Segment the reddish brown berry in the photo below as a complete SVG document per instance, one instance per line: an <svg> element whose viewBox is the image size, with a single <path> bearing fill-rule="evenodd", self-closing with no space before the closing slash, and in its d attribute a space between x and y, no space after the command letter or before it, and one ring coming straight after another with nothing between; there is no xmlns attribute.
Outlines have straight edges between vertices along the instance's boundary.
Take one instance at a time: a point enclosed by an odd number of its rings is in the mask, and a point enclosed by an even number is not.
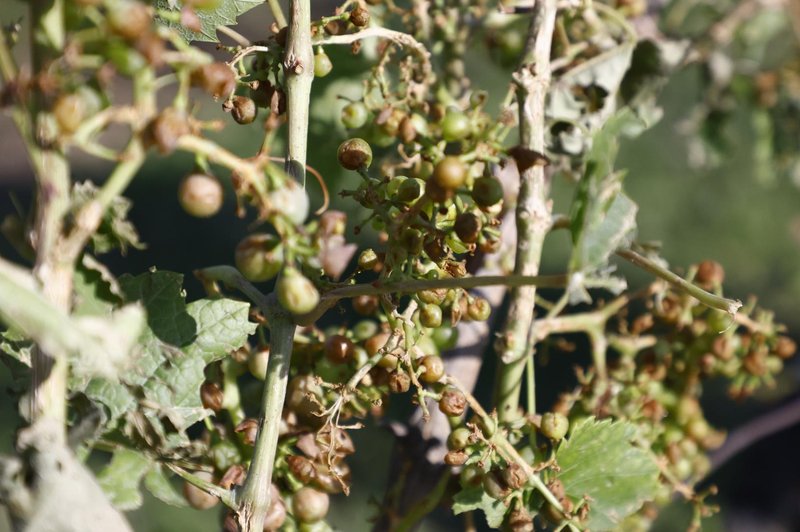
<svg viewBox="0 0 800 532"><path fill-rule="evenodd" d="M183 493L185 498L194 509L204 510L214 507L219 501L217 497L185 481L183 488ZM193 474L206 482L213 482L213 476L210 472L204 471L198 471Z"/></svg>
<svg viewBox="0 0 800 532"><path fill-rule="evenodd" d="M797 345L795 341L791 338L787 336L779 336L776 341L776 343L774 351L776 355L782 359L786 359L791 358L795 354L797 349Z"/></svg>
<svg viewBox="0 0 800 532"><path fill-rule="evenodd" d="M466 398L462 392L453 388L447 388L443 392L439 402L439 408L441 412L448 416L461 416L464 412L466 408L467 402Z"/></svg>
<svg viewBox="0 0 800 532"><path fill-rule="evenodd" d="M341 364L349 362L352 358L354 353L354 345L349 339L342 335L337 334L329 337L325 343L325 355L328 360L337 364Z"/></svg>
<svg viewBox="0 0 800 532"><path fill-rule="evenodd" d="M390 390L394 393L405 393L410 389L411 381L410 377L404 372L397 371L391 374L389 378L389 386Z"/></svg>
<svg viewBox="0 0 800 532"><path fill-rule="evenodd" d="M460 466L464 464L467 460L469 456L465 451L461 450L456 450L452 451L448 451L445 456L444 459L445 464L452 466Z"/></svg>
<svg viewBox="0 0 800 532"><path fill-rule="evenodd" d="M481 218L475 214L470 212L466 212L459 215L456 219L454 227L456 233L461 240L466 243L473 243L477 242L482 226Z"/></svg>
<svg viewBox="0 0 800 532"><path fill-rule="evenodd" d="M705 260L698 265L695 280L698 284L706 286L717 286L723 283L725 275L724 269L720 263L712 260Z"/></svg>
<svg viewBox="0 0 800 532"><path fill-rule="evenodd" d="M202 406L215 412L219 412L222 408L224 395L219 386L215 383L207 381L202 384L200 392Z"/></svg>
<svg viewBox="0 0 800 532"><path fill-rule="evenodd" d="M361 167L368 168L372 161L372 151L370 146L365 140L358 138L353 138L344 142L339 146L337 154L338 160L342 167L349 170L357 170Z"/></svg>
<svg viewBox="0 0 800 532"><path fill-rule="evenodd" d="M189 124L185 115L174 109L170 108L166 109L149 123L145 135L147 144L154 144L162 154L167 154L172 152L175 148L181 136L188 134L190 130Z"/></svg>
<svg viewBox="0 0 800 532"><path fill-rule="evenodd" d="M236 96L232 99L231 106L231 115L236 122L240 124L250 124L256 119L258 109L253 99L245 96Z"/></svg>
<svg viewBox="0 0 800 532"><path fill-rule="evenodd" d="M226 63L217 62L204 65L198 68L191 73L191 80L193 85L200 87L216 99L228 97L233 91L236 85L236 77L234 72Z"/></svg>
<svg viewBox="0 0 800 532"><path fill-rule="evenodd" d="M292 514L302 523L314 523L323 519L328 512L329 508L329 496L325 493L320 492L311 488L305 487L293 495L292 502Z"/></svg>
<svg viewBox="0 0 800 532"><path fill-rule="evenodd" d="M352 24L357 27L364 27L369 25L370 19L370 15L369 11L365 8L359 5L358 5L351 11L349 19Z"/></svg>

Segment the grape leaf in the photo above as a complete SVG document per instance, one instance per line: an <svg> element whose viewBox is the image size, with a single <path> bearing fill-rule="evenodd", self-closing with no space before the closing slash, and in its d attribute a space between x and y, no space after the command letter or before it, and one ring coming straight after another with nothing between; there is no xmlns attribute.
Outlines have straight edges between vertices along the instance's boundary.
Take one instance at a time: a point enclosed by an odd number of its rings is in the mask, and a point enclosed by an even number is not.
<svg viewBox="0 0 800 532"><path fill-rule="evenodd" d="M490 497L481 486L472 486L474 487L464 488L453 497L453 514L458 514L479 509L484 512L488 525L492 528L499 528L502 524L507 508L505 504L501 501Z"/></svg>
<svg viewBox="0 0 800 532"><path fill-rule="evenodd" d="M86 315L109 316L113 308L121 303L123 298L117 280L106 267L89 254L84 254L79 264L77 264L73 278L73 300L72 315Z"/></svg>
<svg viewBox="0 0 800 532"><path fill-rule="evenodd" d="M83 391L89 398L102 404L109 409L109 421L112 422L129 411L135 408L136 404L136 399L131 391L122 382L115 382L99 378L90 380ZM108 426L109 429L114 427Z"/></svg>
<svg viewBox="0 0 800 532"><path fill-rule="evenodd" d="M560 469L558 477L564 485L565 493L576 503L585 496L589 497L589 513L586 527L592 531L616 529L624 518L638 510L645 501L650 500L656 495L659 486L658 481L659 470L650 452L636 446L631 442L636 438L637 428L628 422L605 420L599 421L589 418L573 427L569 438L560 445L556 453L556 460Z"/></svg>
<svg viewBox="0 0 800 532"><path fill-rule="evenodd" d="M144 484L150 493L163 502L173 506L184 507L188 505L184 497L179 494L173 485L163 467L159 464L155 464L147 473L144 478Z"/></svg>
<svg viewBox="0 0 800 532"><path fill-rule="evenodd" d="M208 10L197 10L196 13L200 20L201 27L199 32L194 32L175 22L159 19L159 22L174 29L187 41L196 41L215 42L219 41L216 34L216 29L221 26L231 26L236 24L238 17L257 6L263 3L263 0L221 0L216 8ZM180 11L181 7L180 2L173 0L156 0L154 4L157 10L174 11Z"/></svg>
<svg viewBox="0 0 800 532"><path fill-rule="evenodd" d="M151 460L141 453L127 448L115 451L111 461L98 475L98 480L103 490L108 496L114 506L121 510L130 510L138 508L142 503L142 498L139 488L139 483L151 466Z"/></svg>
<svg viewBox="0 0 800 532"><path fill-rule="evenodd" d="M207 364L222 358L230 352L241 347L249 335L255 331L255 324L248 322L249 304L229 299L195 301L186 307L186 312L196 324L197 329L193 342L184 347L181 352L162 365L144 385L144 394L170 421L179 431L204 418L207 412L201 404L199 390L204 378L204 369Z"/></svg>
<svg viewBox="0 0 800 532"><path fill-rule="evenodd" d="M135 370L126 375L124 380L127 384L142 385L166 359L164 346L174 346L179 348L189 344L194 339L196 332L196 323L186 310L185 295L182 287L183 276L177 273L162 271L153 271L136 276L125 275L120 278L120 285L128 301L140 301L147 313L147 329L139 340L140 349Z"/></svg>

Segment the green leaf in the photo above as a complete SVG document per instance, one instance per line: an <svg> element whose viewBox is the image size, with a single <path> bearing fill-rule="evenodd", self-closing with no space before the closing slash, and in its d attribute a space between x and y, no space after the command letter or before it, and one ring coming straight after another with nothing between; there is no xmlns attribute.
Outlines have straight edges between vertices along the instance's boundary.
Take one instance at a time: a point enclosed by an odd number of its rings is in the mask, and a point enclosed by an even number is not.
<svg viewBox="0 0 800 532"><path fill-rule="evenodd" d="M100 226L91 238L94 251L99 254L106 253L114 249L120 249L121 254L125 255L129 247L137 249L144 249L145 245L140 241L137 231L131 222L127 219L128 213L132 205L131 201L119 195L110 204L104 215ZM98 190L91 181L74 184L72 195L73 209L76 210L95 197Z"/></svg>
<svg viewBox="0 0 800 532"><path fill-rule="evenodd" d="M176 30L186 41L195 41L218 42L216 28L223 26L231 26L236 24L238 17L255 7L263 3L263 0L221 0L219 6L214 9L196 11L201 23L200 32L194 32L175 22L159 19L161 23ZM173 0L156 0L154 4L157 10L174 11L179 12L181 8L180 2Z"/></svg>
<svg viewBox="0 0 800 532"><path fill-rule="evenodd" d="M558 477L563 483L566 494L576 503L585 496L589 497L589 513L586 527L594 531L615 529L625 517L639 509L645 501L653 499L657 492L659 470L650 452L636 446L631 442L637 437L637 428L629 422L605 420L599 421L589 418L573 427L569 439L562 443L556 453L556 460L560 469Z"/></svg>
<svg viewBox="0 0 800 532"><path fill-rule="evenodd" d="M73 306L72 311L73 315L86 315L107 316L111 314L113 308L123 302L117 281L104 265L100 263L90 255L84 255L81 262L77 265L73 279Z"/></svg>
<svg viewBox="0 0 800 532"><path fill-rule="evenodd" d="M152 378L147 381L144 386L145 395L170 421L180 431L205 417L208 413L201 404L199 390L204 380L204 369L206 365L222 358L232 351L241 347L255 330L256 325L248 321L249 304L229 299L204 300L191 303L185 309L197 327L194 341L156 371Z"/></svg>
<svg viewBox="0 0 800 532"><path fill-rule="evenodd" d="M115 420L136 407L136 399L131 391L122 382L115 382L99 378L94 378L85 386L84 393L91 399L102 404L108 408L110 421Z"/></svg>
<svg viewBox="0 0 800 532"><path fill-rule="evenodd" d="M173 506L182 507L188 506L187 502L183 496L177 491L163 467L158 463L144 476L144 484L150 493L161 501Z"/></svg>
<svg viewBox="0 0 800 532"><path fill-rule="evenodd" d="M121 510L133 510L142 505L142 497L138 487L142 478L151 466L151 460L143 454L129 449L122 449L115 452L110 463L98 474L98 480L103 490L108 496L114 506Z"/></svg>
<svg viewBox="0 0 800 532"><path fill-rule="evenodd" d="M464 488L453 497L453 514L458 514L479 509L484 512L488 525L493 528L499 528L502 524L507 508L505 504L501 501L490 497L481 486L472 486L474 487Z"/></svg>
<svg viewBox="0 0 800 532"><path fill-rule="evenodd" d="M195 337L197 325L186 309L185 294L182 287L183 276L177 273L161 271L153 271L134 277L129 275L121 276L119 283L127 301L139 301L144 307L147 314L147 328L139 340L140 348L135 369L124 377L125 383L133 385L142 385L166 359L164 346L182 347L190 344Z"/></svg>
<svg viewBox="0 0 800 532"><path fill-rule="evenodd" d="M197 324L196 336L191 344L184 351L190 356L199 356L207 364L220 359L230 352L242 347L249 335L255 332L256 325L248 321L250 305L245 302L229 299L203 299L190 303L187 307L187 312Z"/></svg>

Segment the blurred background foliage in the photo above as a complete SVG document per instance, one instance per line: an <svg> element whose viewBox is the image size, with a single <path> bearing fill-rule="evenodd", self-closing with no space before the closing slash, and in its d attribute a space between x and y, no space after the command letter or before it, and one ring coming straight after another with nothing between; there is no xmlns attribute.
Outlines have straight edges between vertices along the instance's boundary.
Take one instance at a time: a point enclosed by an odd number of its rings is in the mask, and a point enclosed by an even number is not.
<svg viewBox="0 0 800 532"><path fill-rule="evenodd" d="M664 115L659 124L638 138L624 141L618 167L627 169L626 190L640 206L638 240L663 242L663 254L677 270L704 259L714 259L726 266L726 295L742 299L757 294L762 307L773 309L795 339L800 340L800 175L783 169L764 151L781 149L797 158L800 134L795 132L793 145L776 146L762 108L735 93L718 93L718 99L708 102L709 71L693 65L674 75L658 99ZM185 155L162 158L154 155L126 193L134 202L131 217L148 248L109 258L113 271L137 273L153 266L186 274L190 300L201 295L201 286L190 277L194 268L233 261L234 245L248 233L248 220L236 219L233 199L212 219L192 219L180 209L176 199L177 183L193 163ZM720 468L707 482L719 485L721 513L707 523L707 530L800 530L800 425L760 441ZM338 116L348 97L357 98L370 61L369 45L356 58L345 48L330 51L336 75L314 82L309 163L323 175L332 196L332 207L349 211L351 231L361 214L336 194L359 179L337 166L336 147L347 136ZM352 435L359 451L351 462L354 480L351 497L336 496L330 522L343 530L355 530L354 521L367 527L364 517L373 512L369 499L379 500L386 483L391 437L383 428L371 426ZM800 362L793 360L774 389L735 405L721 387L707 391L707 415L712 423L730 430L798 395ZM0 116L0 219L18 206L29 208L34 180L9 117ZM130 516L136 530L146 532L177 530L219 530L218 508L202 512L168 507L146 495L146 504ZM756 67L787 60L786 54L799 61L797 42L784 20L754 17L748 30L757 46L747 51ZM465 64L475 87L489 91L488 109L496 109L505 93L512 65L500 66L480 46ZM227 127L216 135L222 144L243 157L256 152L260 143L259 125L238 126L226 120ZM580 354L548 362L553 377L541 392L541 404L548 406L557 393L572 386L570 368ZM543 266L544 273L559 273L570 253L566 233L548 239ZM16 405L7 398L0 400L0 450L10 450L17 425ZM694 1L696 13L671 14L694 22L679 29L687 36L699 38L709 9ZM657 528L667 531L686 529L688 506L664 512ZM269 25L266 10L262 5L244 16L242 33L251 36ZM81 155L75 176L102 181L106 167ZM461 528L460 522L439 511L421 527L423 531ZM555 212L562 212L572 195L572 185L557 180L554 184ZM3 21L24 17L25 5L16 0L3 0ZM687 120L714 132L701 140L687 136ZM724 108L724 116L708 113L698 120L698 108ZM318 185L309 180L313 206L321 205ZM219 106L208 106L208 118L226 119ZM367 229L355 239L367 244L376 237ZM11 379L5 370L0 371L0 387L5 390ZM0 254L18 259L4 241L0 243ZM625 271L643 284L648 280L643 274ZM0 531L8 530L8 522L0 515ZM480 381L488 387L492 377L484 375ZM322 14L326 2L314 3ZM688 2L675 1L673 11Z"/></svg>

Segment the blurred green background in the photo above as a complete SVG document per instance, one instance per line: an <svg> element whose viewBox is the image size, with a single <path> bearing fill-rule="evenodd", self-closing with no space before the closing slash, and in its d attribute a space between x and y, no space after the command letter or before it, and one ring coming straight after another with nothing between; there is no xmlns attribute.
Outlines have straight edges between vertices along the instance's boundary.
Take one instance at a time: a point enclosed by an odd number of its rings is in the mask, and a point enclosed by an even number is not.
<svg viewBox="0 0 800 532"><path fill-rule="evenodd" d="M663 254L677 270L704 259L714 259L725 265L727 295L743 299L757 293L761 305L773 310L797 340L800 324L800 187L784 179L767 186L757 182L751 147L755 140L747 118L747 109L740 109L724 130L732 149L719 169L705 173L692 170L688 164L687 144L676 128L700 94L700 72L692 67L675 76L659 98L666 118L639 138L624 141L618 167L629 169L625 189L639 205L639 240L663 242ZM126 193L135 203L130 216L148 246L147 250L103 257L116 272L140 272L151 266L185 273L189 299L200 295L200 287L190 274L195 267L232 262L234 245L248 232L248 220L236 219L232 199L220 214L209 220L194 220L179 209L175 193L178 181L191 167L191 158L176 156L166 159L153 157ZM721 468L709 481L719 485L722 512L709 523L710 530L800 530L800 427L792 427L753 446ZM345 48L329 52L335 66L334 75L314 84L309 163L322 173L333 197L333 207L343 206L336 193L356 181L336 166L335 149L347 135L336 117L346 102L338 96L359 97L361 79L369 66L369 48L357 59ZM331 523L343 531L368 529L366 519L376 511L369 499L381 499L386 480L391 439L385 428L371 426L353 435L359 452L351 463L355 480L351 496L334 499ZM725 398L724 388L711 383L707 395L710 422L731 429L797 395L800 363L789 363L777 388L737 405ZM25 207L31 203L32 176L10 120L0 116L0 218L13 210L12 195ZM146 496L145 506L129 515L136 531L219 530L219 510L198 511L170 508ZM507 88L508 73L479 53L466 64L477 86L490 92L489 109L495 109ZM239 155L253 155L261 142L259 125L237 126L211 104L207 116L226 119L227 128L215 137ZM11 451L17 422L14 403L5 395L0 402L0 450ZM543 266L545 272L562 273L568 251L565 234L549 239ZM663 515L658 528L665 531L686 529L686 508L678 506ZM101 180L107 167L81 155L74 177ZM266 12L261 6L247 15L243 34L250 35L266 26ZM445 512L438 512L423 525L423 530L459 529L461 522L446 518ZM571 196L571 186L558 181L554 184L555 212L563 212ZM542 402L570 386L570 381L549 379ZM3 1L4 22L22 16L21 4ZM634 285L648 282L648 277L624 267ZM320 204L317 184L310 180L313 206ZM1 242L0 255L20 259ZM0 369L0 390L8 386L8 374ZM4 517L0 515L0 532L9 529ZM358 212L351 211L350 230L359 216ZM369 241L375 236L367 233L359 238Z"/></svg>

